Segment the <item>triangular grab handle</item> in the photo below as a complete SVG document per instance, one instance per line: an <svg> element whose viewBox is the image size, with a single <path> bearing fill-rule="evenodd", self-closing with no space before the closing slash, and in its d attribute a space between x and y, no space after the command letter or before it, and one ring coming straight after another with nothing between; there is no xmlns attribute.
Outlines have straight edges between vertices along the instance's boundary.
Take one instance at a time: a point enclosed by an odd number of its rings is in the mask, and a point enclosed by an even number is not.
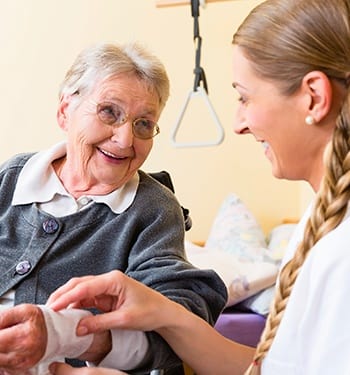
<svg viewBox="0 0 350 375"><path fill-rule="evenodd" d="M218 117L212 105L205 89L200 86L199 85L195 91L191 90L188 95L185 101L182 109L176 122L174 126L171 134L171 138L172 142L175 147L198 147L215 146L220 144L223 140L225 135L223 126L222 126ZM187 108L190 101L193 97L200 95L204 100L214 121L214 123L217 129L217 138L211 141L199 142L178 142L176 138L182 121Z"/></svg>

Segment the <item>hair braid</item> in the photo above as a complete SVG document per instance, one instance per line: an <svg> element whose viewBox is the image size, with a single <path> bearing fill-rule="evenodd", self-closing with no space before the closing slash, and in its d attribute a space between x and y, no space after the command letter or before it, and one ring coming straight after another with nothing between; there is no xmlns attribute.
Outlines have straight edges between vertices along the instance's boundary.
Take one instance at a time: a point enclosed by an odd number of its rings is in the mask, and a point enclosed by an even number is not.
<svg viewBox="0 0 350 375"><path fill-rule="evenodd" d="M292 260L287 263L281 271L279 281L277 285L274 300L260 341L257 347L253 362L247 371L245 375L255 375L260 374L260 367L261 363L271 346L284 313L291 292L299 271L309 252L316 242L333 229L342 221L346 212L350 198L350 133L349 124L350 114L349 107L350 95L348 94L338 117L331 141L328 146L325 153L325 172L320 189L316 197L315 204L311 215L306 224L303 238Z"/></svg>

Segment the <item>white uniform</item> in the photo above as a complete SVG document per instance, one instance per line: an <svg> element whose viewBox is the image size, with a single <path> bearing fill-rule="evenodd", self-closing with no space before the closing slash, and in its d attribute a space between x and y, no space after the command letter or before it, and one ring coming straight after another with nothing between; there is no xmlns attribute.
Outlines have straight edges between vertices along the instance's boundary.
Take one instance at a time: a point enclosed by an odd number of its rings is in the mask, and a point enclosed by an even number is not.
<svg viewBox="0 0 350 375"><path fill-rule="evenodd" d="M350 374L350 213L348 212L342 223L324 237L313 247L300 270L283 317L272 345L262 365L262 375L345 375ZM302 237L305 224L310 214L310 207L297 227L287 250L283 264L291 259Z"/></svg>

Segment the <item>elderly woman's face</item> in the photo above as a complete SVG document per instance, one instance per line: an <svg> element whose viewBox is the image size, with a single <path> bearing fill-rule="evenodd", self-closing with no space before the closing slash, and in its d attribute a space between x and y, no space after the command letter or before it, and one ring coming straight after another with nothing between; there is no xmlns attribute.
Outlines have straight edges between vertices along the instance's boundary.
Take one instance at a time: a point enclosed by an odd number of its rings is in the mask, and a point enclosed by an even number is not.
<svg viewBox="0 0 350 375"><path fill-rule="evenodd" d="M148 90L144 82L140 81L135 75L118 75L98 83L92 93L81 98L63 100L60 107L61 116L60 125L67 133L67 160L70 166L75 168L74 173L80 177L81 183L87 185L86 190L92 187L102 194L117 188L127 182L142 165L151 150L153 143L153 139L143 139L135 137L133 130L133 123L135 119L141 118L157 123L160 114L159 99L157 94ZM105 116L110 116L110 108L120 108L127 117L127 121L121 125L109 125L103 122ZM76 108L70 100L81 100L80 104ZM97 115L97 108L101 108L102 103L103 117Z"/></svg>

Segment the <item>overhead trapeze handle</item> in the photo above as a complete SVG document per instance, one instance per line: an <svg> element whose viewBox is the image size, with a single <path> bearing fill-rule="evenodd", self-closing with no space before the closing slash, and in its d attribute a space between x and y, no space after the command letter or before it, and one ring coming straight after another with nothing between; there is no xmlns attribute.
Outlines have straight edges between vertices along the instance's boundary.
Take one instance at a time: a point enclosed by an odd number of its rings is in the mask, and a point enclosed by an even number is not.
<svg viewBox="0 0 350 375"><path fill-rule="evenodd" d="M208 95L208 88L204 70L200 65L201 55L202 39L199 32L199 10L200 0L191 0L191 14L194 20L194 41L196 45L195 58L195 65L194 72L195 76L193 90L188 94L183 107L172 131L171 139L174 146L179 147L192 147L215 146L220 144L224 138L224 130L210 101ZM214 121L214 123L217 129L217 138L211 141L199 142L178 142L176 139L179 128L189 103L194 96L201 96L205 102ZM202 82L203 87L200 86Z"/></svg>
<svg viewBox="0 0 350 375"><path fill-rule="evenodd" d="M196 147L215 146L220 144L224 139L225 132L215 111L212 105L205 89L200 86L198 86L196 90L190 91L185 101L182 109L176 122L174 126L171 134L171 138L172 142L175 147ZM195 142L177 142L177 134L179 130L182 121L187 108L190 101L194 96L201 96L205 102L214 121L214 124L217 129L217 137L211 141Z"/></svg>

